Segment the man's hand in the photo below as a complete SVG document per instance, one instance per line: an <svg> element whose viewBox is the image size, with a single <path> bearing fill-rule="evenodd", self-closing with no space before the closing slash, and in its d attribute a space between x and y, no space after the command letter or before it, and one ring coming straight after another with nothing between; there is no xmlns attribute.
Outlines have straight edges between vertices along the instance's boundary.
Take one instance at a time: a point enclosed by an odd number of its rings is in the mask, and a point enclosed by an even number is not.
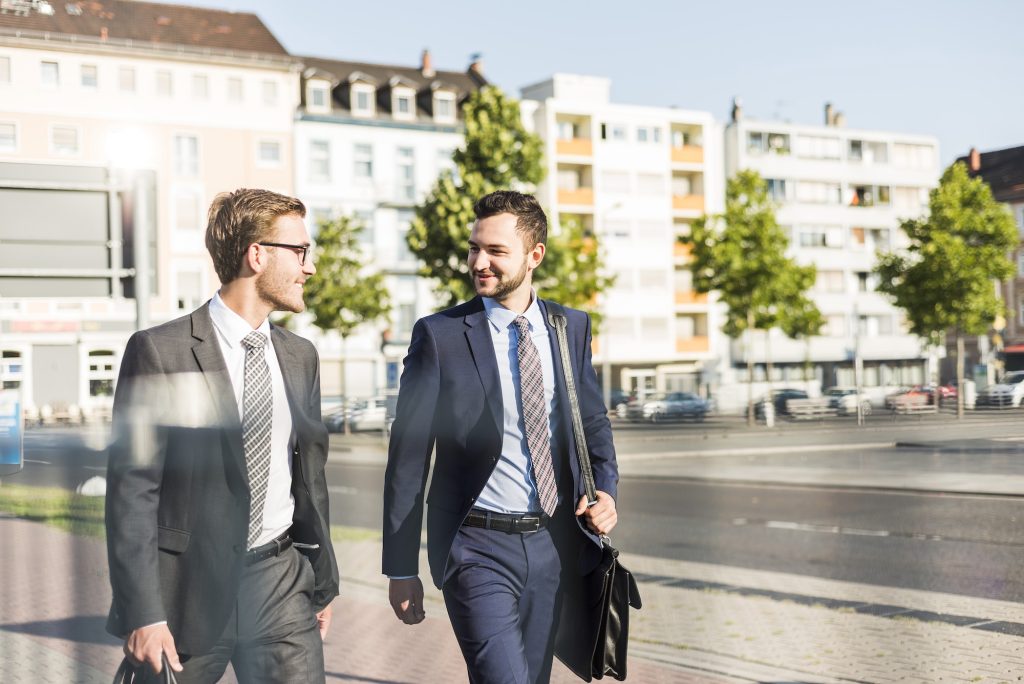
<svg viewBox="0 0 1024 684"><path fill-rule="evenodd" d="M389 584L389 601L396 615L400 620L409 625L416 624L424 620L425 614L423 603L424 592L421 580L417 577L405 579L390 579Z"/></svg>
<svg viewBox="0 0 1024 684"><path fill-rule="evenodd" d="M588 508L586 495L581 497L574 515L583 516L589 529L600 535L607 535L617 525L617 512L614 498L602 491L596 491L597 503Z"/></svg>
<svg viewBox="0 0 1024 684"><path fill-rule="evenodd" d="M332 620L332 607L329 603L329 605L316 614L317 621L322 642L326 639L326 635L330 627Z"/></svg>
<svg viewBox="0 0 1024 684"><path fill-rule="evenodd" d="M174 672L181 672L182 669L172 636L166 624L157 624L136 629L129 633L123 649L125 654L133 665L148 664L153 671L159 674L162 670L162 654L166 654L168 662Z"/></svg>

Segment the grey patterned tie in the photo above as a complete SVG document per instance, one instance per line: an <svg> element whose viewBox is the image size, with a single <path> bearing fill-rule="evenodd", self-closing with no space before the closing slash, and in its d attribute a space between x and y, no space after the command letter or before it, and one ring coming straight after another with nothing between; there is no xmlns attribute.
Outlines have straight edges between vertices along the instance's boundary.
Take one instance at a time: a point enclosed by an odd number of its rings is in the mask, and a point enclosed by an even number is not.
<svg viewBox="0 0 1024 684"><path fill-rule="evenodd" d="M520 315L514 322L518 332L518 358L520 374L520 392L526 436L532 463L533 474L542 508L547 515L553 515L557 504L557 493L554 475L542 370L538 352L530 336L528 319Z"/></svg>
<svg viewBox="0 0 1024 684"><path fill-rule="evenodd" d="M250 517L247 544L250 549L262 532L263 513L268 484L271 452L271 435L273 404L271 379L265 356L266 336L253 330L241 341L246 348L244 368L243 408L243 444L251 494Z"/></svg>

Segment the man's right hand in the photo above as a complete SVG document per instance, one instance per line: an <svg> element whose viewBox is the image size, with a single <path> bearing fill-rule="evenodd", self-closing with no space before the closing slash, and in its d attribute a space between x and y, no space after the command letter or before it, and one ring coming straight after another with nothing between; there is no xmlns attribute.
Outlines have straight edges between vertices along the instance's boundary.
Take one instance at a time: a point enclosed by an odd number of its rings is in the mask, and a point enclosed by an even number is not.
<svg viewBox="0 0 1024 684"><path fill-rule="evenodd" d="M403 622L410 625L419 623L425 619L425 613L423 603L424 592L421 580L417 577L403 579L390 579L389 584L389 601L397 617Z"/></svg>
<svg viewBox="0 0 1024 684"><path fill-rule="evenodd" d="M165 622L136 629L129 633L123 649L125 654L133 665L148 664L153 671L159 674L162 670L162 654L166 653L168 662L174 672L181 672L182 669L171 632Z"/></svg>

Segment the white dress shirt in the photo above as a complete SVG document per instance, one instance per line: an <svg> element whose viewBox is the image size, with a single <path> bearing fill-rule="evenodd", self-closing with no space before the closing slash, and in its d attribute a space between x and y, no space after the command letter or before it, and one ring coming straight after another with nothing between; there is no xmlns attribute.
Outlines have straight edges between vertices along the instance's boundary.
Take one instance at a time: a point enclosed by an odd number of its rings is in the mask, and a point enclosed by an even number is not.
<svg viewBox="0 0 1024 684"><path fill-rule="evenodd" d="M263 514L262 530L254 544L258 546L271 541L285 533L293 525L294 499L291 493L292 455L292 421L281 369L271 338L269 320L264 320L256 330L266 337L265 357L271 376L273 399L271 438L271 459L267 491ZM254 330L245 320L226 305L217 293L212 300L209 308L221 350L231 379L240 418L243 417L244 366L246 349L241 341Z"/></svg>

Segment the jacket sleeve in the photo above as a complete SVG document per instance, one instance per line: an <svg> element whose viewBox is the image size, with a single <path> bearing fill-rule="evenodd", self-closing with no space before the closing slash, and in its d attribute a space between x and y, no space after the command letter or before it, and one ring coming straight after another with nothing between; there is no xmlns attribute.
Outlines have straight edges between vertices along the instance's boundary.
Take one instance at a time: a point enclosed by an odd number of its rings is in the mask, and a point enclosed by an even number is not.
<svg viewBox="0 0 1024 684"><path fill-rule="evenodd" d="M618 470L611 426L601 389L592 362L592 339L590 318L583 312L578 313L583 319L577 329L583 329L581 354L576 357L582 360L576 374L579 379L577 391L580 405L580 411L595 480L596 489L607 493L613 497L617 497Z"/></svg>
<svg viewBox="0 0 1024 684"><path fill-rule="evenodd" d="M311 555L311 560L315 575L315 586L313 600L314 608L318 611L326 607L339 593L340 581L338 565L330 534L329 495L325 468L329 446L329 438L326 427L322 423L321 410L320 359L314 345L309 344L310 364L315 367L307 412L317 432L315 442L321 455L316 465L317 471L309 480L311 490L310 495L315 503L318 520L322 533L320 537L321 550L319 554Z"/></svg>
<svg viewBox="0 0 1024 684"><path fill-rule="evenodd" d="M435 439L434 417L440 390L440 370L436 342L426 319L420 319L414 327L409 350L404 362L395 420L392 426L384 488L383 548L382 571L389 576L417 576L425 488Z"/></svg>
<svg viewBox="0 0 1024 684"><path fill-rule="evenodd" d="M118 378L113 409L113 440L108 454L107 491L105 506L108 560L113 599L113 614L116 626L125 633L139 627L166 620L160 589L158 555L157 517L166 449L166 430L159 416L160 409L169 403L159 356L150 335L142 330L131 337L126 347Z"/></svg>

